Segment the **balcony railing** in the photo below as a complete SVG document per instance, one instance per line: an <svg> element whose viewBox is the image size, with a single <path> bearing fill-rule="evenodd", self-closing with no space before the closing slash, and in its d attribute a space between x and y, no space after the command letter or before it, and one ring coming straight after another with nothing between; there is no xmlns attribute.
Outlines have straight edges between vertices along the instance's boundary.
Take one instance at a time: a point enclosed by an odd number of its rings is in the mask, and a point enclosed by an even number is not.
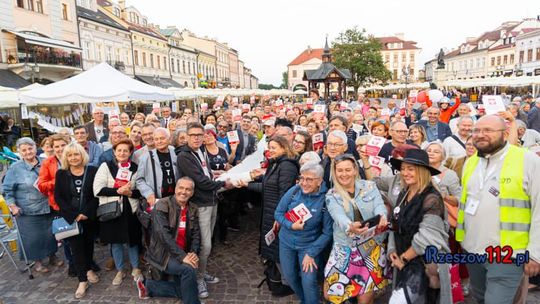
<svg viewBox="0 0 540 304"><path fill-rule="evenodd" d="M46 64L67 66L72 67L81 68L81 58L80 54L73 53L69 53L65 51L53 49L51 50L47 48L40 48L35 51L26 51L18 49L10 49L6 50L6 63L10 64L25 63L31 63Z"/></svg>

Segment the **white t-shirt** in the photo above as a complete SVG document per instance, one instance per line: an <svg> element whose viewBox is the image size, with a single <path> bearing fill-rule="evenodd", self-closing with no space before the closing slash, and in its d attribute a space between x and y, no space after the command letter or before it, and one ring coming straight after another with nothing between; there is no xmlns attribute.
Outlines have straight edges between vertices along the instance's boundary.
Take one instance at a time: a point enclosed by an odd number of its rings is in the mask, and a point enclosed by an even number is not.
<svg viewBox="0 0 540 304"><path fill-rule="evenodd" d="M464 147L455 139L452 137L448 137L444 140L443 145L443 147L445 151L447 160L449 158L458 158L465 157L466 155L466 151ZM461 138L458 134L454 135L457 137L465 144L466 138Z"/></svg>

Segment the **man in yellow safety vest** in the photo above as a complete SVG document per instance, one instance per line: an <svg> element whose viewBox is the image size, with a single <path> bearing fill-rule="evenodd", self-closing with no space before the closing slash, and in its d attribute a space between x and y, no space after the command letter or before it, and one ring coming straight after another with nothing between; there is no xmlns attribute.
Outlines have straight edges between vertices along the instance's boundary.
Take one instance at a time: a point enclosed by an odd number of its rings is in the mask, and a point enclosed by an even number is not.
<svg viewBox="0 0 540 304"><path fill-rule="evenodd" d="M462 183L463 188L460 207L458 214L456 233L456 240L460 241L464 250L470 253L495 255L493 263L468 264L472 293L478 303L499 303L503 304L512 303L523 275L533 276L540 273L540 158L531 152L508 143L509 132L504 120L495 114L480 118L472 130L473 144L479 150L477 154L468 159L463 170ZM510 254L512 263L521 254L528 252L529 260L523 265L497 263L497 250L501 259ZM498 251L498 247L510 246ZM485 249L492 245L494 250Z"/></svg>

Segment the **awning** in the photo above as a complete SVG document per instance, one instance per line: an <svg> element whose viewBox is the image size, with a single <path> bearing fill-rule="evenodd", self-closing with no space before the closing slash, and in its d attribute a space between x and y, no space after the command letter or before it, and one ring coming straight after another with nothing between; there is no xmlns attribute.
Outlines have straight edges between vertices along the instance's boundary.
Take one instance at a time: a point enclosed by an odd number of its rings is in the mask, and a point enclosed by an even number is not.
<svg viewBox="0 0 540 304"><path fill-rule="evenodd" d="M0 87L4 87L18 89L29 85L30 83L26 80L20 76L9 70L6 70L0 69Z"/></svg>
<svg viewBox="0 0 540 304"><path fill-rule="evenodd" d="M184 86L173 80L174 79L168 78L160 77L156 79L152 76L135 75L135 79L136 78L148 84L156 86L163 88L168 88L173 87L180 88L184 88Z"/></svg>
<svg viewBox="0 0 540 304"><path fill-rule="evenodd" d="M48 47L56 48L60 48L68 51L81 52L81 48L80 48L73 44L62 40L54 39L36 35L29 32L19 32L8 30L3 30L4 32L8 32L17 36L18 37L23 39L26 43Z"/></svg>

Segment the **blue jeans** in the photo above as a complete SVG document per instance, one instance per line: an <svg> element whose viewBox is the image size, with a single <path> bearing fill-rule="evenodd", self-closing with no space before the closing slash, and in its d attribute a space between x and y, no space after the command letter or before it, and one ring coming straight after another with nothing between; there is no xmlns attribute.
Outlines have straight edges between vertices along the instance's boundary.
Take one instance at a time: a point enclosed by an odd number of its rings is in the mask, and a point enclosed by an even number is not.
<svg viewBox="0 0 540 304"><path fill-rule="evenodd" d="M128 248L128 254L129 258L132 268L139 268L139 249L137 245L133 246L129 246L129 244L112 243L111 246L112 255L114 260L117 271L122 271L124 268L124 254L123 249L125 244Z"/></svg>
<svg viewBox="0 0 540 304"><path fill-rule="evenodd" d="M317 275L318 271L315 269L311 272L302 272L302 262L306 253L307 249L291 249L280 242L279 252L280 256L280 263L282 274L288 284L299 298L302 303L319 303L320 294L317 282ZM319 256L313 257L318 267L320 267Z"/></svg>
<svg viewBox="0 0 540 304"><path fill-rule="evenodd" d="M167 297L180 298L184 304L199 304L197 281L197 271L189 265L181 263L174 259L170 259L165 272L169 274L173 275L174 281L164 281L146 280L145 284L150 297Z"/></svg>

